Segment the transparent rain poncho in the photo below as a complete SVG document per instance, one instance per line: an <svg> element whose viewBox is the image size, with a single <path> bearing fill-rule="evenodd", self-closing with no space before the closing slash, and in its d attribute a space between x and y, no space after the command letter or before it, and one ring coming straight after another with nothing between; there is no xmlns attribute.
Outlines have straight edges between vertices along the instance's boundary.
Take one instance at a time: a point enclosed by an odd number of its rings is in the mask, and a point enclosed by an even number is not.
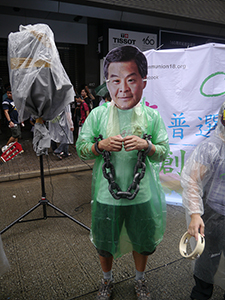
<svg viewBox="0 0 225 300"><path fill-rule="evenodd" d="M56 118L49 122L49 129L51 140L55 141L57 143L73 144L73 133L70 129L74 127L73 124L71 116L71 112L70 105L67 105L66 107Z"/></svg>
<svg viewBox="0 0 225 300"><path fill-rule="evenodd" d="M187 160L181 175L181 184L183 188L183 204L187 213L187 222L190 223L190 215L194 213L200 213L205 224L205 249L201 256L195 261L194 272L195 276L208 283L214 283L221 286L224 290L225 286L225 262L224 258L225 242L225 154L225 127L222 123L223 116L225 125L225 116L224 112L225 106L225 101L219 112L217 128L212 136L205 140L197 146L191 155Z"/></svg>
<svg viewBox="0 0 225 300"><path fill-rule="evenodd" d="M115 258L133 250L139 253L154 251L155 247L159 244L162 239L165 230L166 216L166 207L165 198L159 178L159 162L166 158L169 150L168 137L164 123L158 112L143 105L138 104L136 107L128 110L119 110L112 101L92 110L85 122L83 126L76 145L79 156L83 159L96 159L93 170L92 191L92 217L91 240L97 248L111 253ZM92 153L91 148L94 142L94 138L102 134L103 138L120 134L123 137L130 135L135 135L142 137L144 133L152 134L152 143L156 146L156 151L154 155L150 157L146 156L146 170L144 178L140 181L140 189L134 200L123 199L117 200L113 198L109 191L107 179L103 176L102 167L104 161L102 155L96 156ZM120 187L125 192L133 179L134 167L137 161L137 151L126 152L123 147L120 152L111 152L110 160L115 169L115 181Z"/></svg>
<svg viewBox="0 0 225 300"><path fill-rule="evenodd" d="M54 35L48 25L44 24L36 24L24 26L20 25L19 32L10 33L8 37L8 61L10 80L12 91L13 100L18 111L20 122L33 116L35 119L40 117L45 121L51 120L60 114L66 105L74 101L74 91L71 83L61 63L59 55L54 40Z"/></svg>
<svg viewBox="0 0 225 300"><path fill-rule="evenodd" d="M1 276L10 269L10 267L9 262L7 258L4 250L2 241L1 236L0 234L0 276Z"/></svg>

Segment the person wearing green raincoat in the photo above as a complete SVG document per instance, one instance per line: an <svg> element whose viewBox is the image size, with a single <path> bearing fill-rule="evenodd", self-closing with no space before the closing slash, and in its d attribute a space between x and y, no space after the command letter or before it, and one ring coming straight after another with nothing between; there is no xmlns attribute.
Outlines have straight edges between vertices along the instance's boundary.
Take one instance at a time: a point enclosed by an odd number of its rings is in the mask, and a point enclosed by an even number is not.
<svg viewBox="0 0 225 300"><path fill-rule="evenodd" d="M84 124L76 144L78 155L83 159L95 159L92 183L92 213L91 240L98 251L104 278L102 280L97 296L98 300L110 299L113 287L112 264L114 259L132 250L136 268L135 289L138 299L151 299L144 277L148 256L155 251L157 245L161 242L165 230L166 216L166 208L165 197L159 179L159 162L165 160L169 151L168 136L164 123L159 112L139 103L142 97L142 92L146 85L148 68L146 58L140 50L133 46L124 46L113 49L109 52L104 61L104 75L107 80L107 87L113 100L92 110ZM142 165L141 173L137 174L139 169L137 167L138 153L144 153L146 157L144 166ZM104 159L104 153L110 153L108 164ZM131 187L132 181L136 183L134 192ZM106 168L110 168L110 172L106 175ZM144 178L137 181L136 176ZM145 176L141 175L143 171ZM144 135L148 136L147 140Z"/></svg>

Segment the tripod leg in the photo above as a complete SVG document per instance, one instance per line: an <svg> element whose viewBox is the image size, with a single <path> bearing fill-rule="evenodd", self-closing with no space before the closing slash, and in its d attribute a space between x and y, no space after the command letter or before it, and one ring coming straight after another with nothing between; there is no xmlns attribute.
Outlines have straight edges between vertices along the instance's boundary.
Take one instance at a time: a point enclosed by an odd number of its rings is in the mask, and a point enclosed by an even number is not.
<svg viewBox="0 0 225 300"><path fill-rule="evenodd" d="M37 204L32 208L25 213L13 222L3 229L0 233L1 234L3 233L10 228L15 224L17 223L26 216L34 210L39 206L42 204L40 203Z"/></svg>
<svg viewBox="0 0 225 300"><path fill-rule="evenodd" d="M47 202L47 204L57 211L70 219L86 229L86 230L90 231L90 228L88 227L84 224L80 222L65 212L55 206L49 202Z"/></svg>
<svg viewBox="0 0 225 300"><path fill-rule="evenodd" d="M40 201L43 201L43 213L44 219L47 219L47 213L45 200L46 200L45 184L44 178L44 174L43 161L43 155L40 155L40 166L41 182L42 196L42 200Z"/></svg>
<svg viewBox="0 0 225 300"><path fill-rule="evenodd" d="M85 225L74 218L65 212L55 206L48 201L46 199L45 205L44 203L43 208L44 218L47 218L46 207L47 204L57 211L63 215L67 217L78 224L83 227L87 230L90 231L90 228ZM46 195L45 191L44 176L43 160L43 156L41 154L40 159L40 165L41 177L42 195L42 199L44 202Z"/></svg>
<svg viewBox="0 0 225 300"><path fill-rule="evenodd" d="M41 180L42 194L42 198L39 202L39 203L25 213L9 225L0 232L1 235L3 233L17 223L34 210L41 205L43 205L43 219L47 219L47 205L51 206L54 209L63 215L67 217L81 226L87 230L90 231L90 228L88 227L84 224L80 222L65 212L55 206L49 202L46 198L45 188L44 177L43 158L42 154L40 157L40 164ZM32 219L35 220L40 220L38 219ZM31 220L26 220L29 221L33 221Z"/></svg>

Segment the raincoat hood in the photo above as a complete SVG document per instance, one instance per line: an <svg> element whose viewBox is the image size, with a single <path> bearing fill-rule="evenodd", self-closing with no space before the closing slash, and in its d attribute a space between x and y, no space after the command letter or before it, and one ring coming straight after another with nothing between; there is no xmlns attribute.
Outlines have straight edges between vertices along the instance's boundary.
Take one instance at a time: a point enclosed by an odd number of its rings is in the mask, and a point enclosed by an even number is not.
<svg viewBox="0 0 225 300"><path fill-rule="evenodd" d="M218 135L225 143L225 101L224 101L219 111L217 127L215 131L215 134Z"/></svg>

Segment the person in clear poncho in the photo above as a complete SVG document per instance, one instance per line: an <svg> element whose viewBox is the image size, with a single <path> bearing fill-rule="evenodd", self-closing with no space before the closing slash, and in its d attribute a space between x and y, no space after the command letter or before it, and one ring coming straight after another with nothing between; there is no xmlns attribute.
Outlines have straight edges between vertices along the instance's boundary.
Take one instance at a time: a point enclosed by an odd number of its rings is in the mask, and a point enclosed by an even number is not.
<svg viewBox="0 0 225 300"><path fill-rule="evenodd" d="M203 300L208 299L212 296L214 284L220 285L224 290L225 286L225 263L224 259L225 241L225 158L225 101L219 111L217 127L213 135L198 145L186 162L181 175L181 184L183 188L183 204L186 210L188 224L189 222L188 232L197 239L198 232L205 236L205 248L201 256L196 260L194 268L194 277L196 285L192 288L191 298Z"/></svg>
<svg viewBox="0 0 225 300"><path fill-rule="evenodd" d="M168 137L164 123L158 112L140 103L142 92L146 85L147 69L147 61L143 53L133 46L124 46L111 50L104 61L104 74L107 81L107 87L113 100L93 109L85 121L76 144L78 155L83 159L95 159L92 183L92 215L91 240L97 249L104 277L101 283L97 299L109 299L112 291L113 285L112 267L113 259L133 250L136 272L135 289L139 299L150 299L150 294L145 284L144 273L147 262L148 255L154 252L157 245L161 242L165 230L166 214L166 208L165 197L159 179L159 163L166 158L169 150ZM133 201L125 198L116 200L110 193L108 180L103 175L102 167L104 160L102 154L105 150L111 152L110 161L115 169L114 181L120 186L122 191L126 192L134 177L134 168L137 162L137 154L139 150L147 151L145 176L140 180L140 189ZM142 138L144 133L152 136L151 143ZM100 134L104 137L101 141L95 142L94 138Z"/></svg>
<svg viewBox="0 0 225 300"><path fill-rule="evenodd" d="M71 155L69 152L69 144L73 144L73 135L74 127L71 115L71 111L70 104L65 107L65 108L56 118L49 122L49 130L51 139L51 143L52 149L54 154L58 156L59 159L62 159L63 157L67 157ZM58 147L57 143L59 143Z"/></svg>
<svg viewBox="0 0 225 300"><path fill-rule="evenodd" d="M1 234L0 236L0 277L6 272L10 269L10 265L5 253L3 246L2 240L1 238Z"/></svg>

